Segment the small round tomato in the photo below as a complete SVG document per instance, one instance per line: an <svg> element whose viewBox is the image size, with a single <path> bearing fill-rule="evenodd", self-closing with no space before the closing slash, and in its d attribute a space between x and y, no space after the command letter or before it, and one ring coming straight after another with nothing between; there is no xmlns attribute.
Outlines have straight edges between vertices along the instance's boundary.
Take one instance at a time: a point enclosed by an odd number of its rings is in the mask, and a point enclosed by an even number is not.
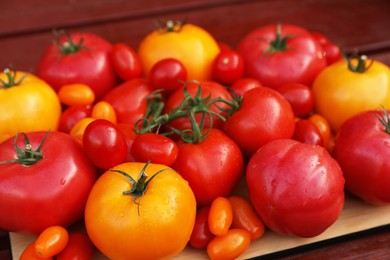
<svg viewBox="0 0 390 260"><path fill-rule="evenodd" d="M92 88L84 84L79 83L76 83L72 84L68 84L61 86L57 93L60 101L63 104L68 106L79 105L92 105L95 100L95 94Z"/></svg>
<svg viewBox="0 0 390 260"><path fill-rule="evenodd" d="M299 83L290 83L281 86L277 89L289 102L293 110L295 116L302 118L307 117L313 111L314 107L314 95L310 87L306 85Z"/></svg>
<svg viewBox="0 0 390 260"><path fill-rule="evenodd" d="M161 60L160 60L153 65L149 74L150 84L156 89L161 89L166 93L170 93L175 90L183 86L183 85L187 80L187 71L183 64L180 60L173 58L166 58Z"/></svg>
<svg viewBox="0 0 390 260"><path fill-rule="evenodd" d="M201 249L202 248L206 248L208 243L211 241L214 236L211 232L208 225L208 220L210 208L209 206L204 206L206 207L202 207L197 210L196 218L193 230L190 238L189 243L193 248Z"/></svg>
<svg viewBox="0 0 390 260"><path fill-rule="evenodd" d="M85 151L89 159L98 167L103 169L107 169L121 163L125 160L127 153L127 146L125 137L121 131L116 127L116 125L107 120L103 119L96 119L88 125L85 129L82 140Z"/></svg>
<svg viewBox="0 0 390 260"><path fill-rule="evenodd" d="M317 127L310 120L304 119L303 119L296 121L295 126L295 128L293 138L294 139L301 142L314 145L318 145L323 146L324 142L321 134Z"/></svg>
<svg viewBox="0 0 390 260"><path fill-rule="evenodd" d="M316 113L314 113L307 119L310 121L314 124L319 131L322 137L324 145L324 147L328 147L329 141L331 137L331 131L330 126L326 119L321 115Z"/></svg>
<svg viewBox="0 0 390 260"><path fill-rule="evenodd" d="M217 236L212 239L209 243L207 247L207 254L211 260L218 260L235 259L244 253L249 246L251 242L251 237L249 232L243 229L230 229L225 235L221 236Z"/></svg>
<svg viewBox="0 0 390 260"><path fill-rule="evenodd" d="M91 117L97 119L104 119L109 121L115 124L117 123L117 119L115 110L113 106L109 103L105 101L98 101L92 108L91 113Z"/></svg>
<svg viewBox="0 0 390 260"><path fill-rule="evenodd" d="M170 166L174 163L178 155L178 147L176 143L171 139L165 136L159 134L153 133L144 133L136 136L132 144L131 152L137 162L144 162L151 161L152 163L156 163L165 165Z"/></svg>
<svg viewBox="0 0 390 260"><path fill-rule="evenodd" d="M82 119L88 117L90 117L91 113L91 107L89 106L70 106L63 111L60 118L59 127L59 131L65 132L66 133L70 133L71 130L76 123Z"/></svg>
<svg viewBox="0 0 390 260"><path fill-rule="evenodd" d="M260 81L254 78L241 78L236 81L231 85L230 90L231 90L239 96L241 96L246 92L254 88L262 87L262 85Z"/></svg>
<svg viewBox="0 0 390 260"><path fill-rule="evenodd" d="M233 50L222 50L216 57L213 62L212 71L213 80L214 80L224 85L230 85L234 83L234 82L242 77L244 73L244 62L242 56L237 51Z"/></svg>
<svg viewBox="0 0 390 260"><path fill-rule="evenodd" d="M68 242L66 246L56 257L57 260L92 260L93 252L93 245L89 238L87 234L83 232L73 232L75 233L70 233L69 236Z"/></svg>
<svg viewBox="0 0 390 260"><path fill-rule="evenodd" d="M196 202L194 194L188 184L177 172L166 166L159 164L130 162L118 165L102 174L95 184L90 193L85 210L85 223L87 232L91 240L98 249L110 259L124 259L128 258L137 259L169 259L180 253L187 245L195 222L196 212Z"/></svg>
<svg viewBox="0 0 390 260"><path fill-rule="evenodd" d="M229 230L233 220L233 215L232 206L229 200L225 197L216 197L211 204L208 219L208 225L211 233L218 236L225 235Z"/></svg>
<svg viewBox="0 0 390 260"><path fill-rule="evenodd" d="M42 231L38 236L34 244L35 249L36 253L39 257L44 258L53 257L62 251L66 246L68 242L69 238L69 234L66 228L59 226L50 226Z"/></svg>
<svg viewBox="0 0 390 260"><path fill-rule="evenodd" d="M115 71L119 78L125 81L141 77L142 73L142 67L140 59L138 55L134 49L124 43L117 43L112 46L112 50L110 54L113 67Z"/></svg>

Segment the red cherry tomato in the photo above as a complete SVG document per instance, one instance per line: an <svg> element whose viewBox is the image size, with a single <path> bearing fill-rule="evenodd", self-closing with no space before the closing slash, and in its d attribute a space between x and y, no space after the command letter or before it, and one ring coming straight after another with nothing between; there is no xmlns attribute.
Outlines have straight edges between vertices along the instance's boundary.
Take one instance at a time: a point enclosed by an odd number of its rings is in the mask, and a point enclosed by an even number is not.
<svg viewBox="0 0 390 260"><path fill-rule="evenodd" d="M185 67L182 62L177 59L171 58L167 58L159 61L152 67L149 76L150 82L152 86L156 89L163 89L166 93L170 93L175 90L183 86L183 82L187 82L187 71Z"/></svg>
<svg viewBox="0 0 390 260"><path fill-rule="evenodd" d="M262 85L260 81L254 78L242 78L237 80L231 85L230 90L234 91L238 96L241 96L246 92L254 88L262 87Z"/></svg>
<svg viewBox="0 0 390 260"><path fill-rule="evenodd" d="M116 125L109 121L104 119L97 119L92 122L86 127L84 132L82 141L87 155L94 164L98 167L103 169L107 169L121 163L125 160L127 153L127 146L125 137L121 131L116 127Z"/></svg>
<svg viewBox="0 0 390 260"><path fill-rule="evenodd" d="M135 131L134 130L134 126L130 124L122 123L117 123L116 125L118 128L125 136L127 147L127 153L125 161L128 162L134 162L135 160L134 156L132 155L131 148L134 140L137 135Z"/></svg>
<svg viewBox="0 0 390 260"><path fill-rule="evenodd" d="M211 232L209 228L208 222L208 218L210 209L209 205L198 209L197 212L195 222L192 233L190 238L189 243L192 247L200 249L202 248L206 248L208 243L211 241L214 236Z"/></svg>
<svg viewBox="0 0 390 260"><path fill-rule="evenodd" d="M332 64L342 59L342 56L340 48L335 44L331 42L330 42L323 45L322 46L324 50L328 65Z"/></svg>
<svg viewBox="0 0 390 260"><path fill-rule="evenodd" d="M277 89L289 102L293 110L295 116L302 118L306 117L313 111L314 107L314 96L309 86L299 83L290 83L281 86Z"/></svg>
<svg viewBox="0 0 390 260"><path fill-rule="evenodd" d="M93 251L93 245L91 241L86 233L78 232L74 233L70 233L69 238L67 245L66 246L56 257L57 260L90 260L92 259Z"/></svg>
<svg viewBox="0 0 390 260"><path fill-rule="evenodd" d="M229 50L225 49L218 54L214 60L212 67L212 75L214 80L222 84L226 85L230 85L234 82L242 77L244 73L244 62L242 56L237 51L233 50Z"/></svg>
<svg viewBox="0 0 390 260"><path fill-rule="evenodd" d="M63 111L60 118L59 127L59 131L67 133L71 133L70 132L74 125L82 119L90 116L91 114L91 106L70 106Z"/></svg>
<svg viewBox="0 0 390 260"><path fill-rule="evenodd" d="M140 59L138 55L134 49L127 45L123 43L115 43L113 47L111 54L111 60L115 71L118 76L123 80L128 80L141 77L142 73L142 67Z"/></svg>
<svg viewBox="0 0 390 260"><path fill-rule="evenodd" d="M218 236L225 235L228 231L229 230L233 220L233 213L232 206L230 202L227 198L223 197L218 197L213 200L213 201L210 207L210 210L208 218L208 223L211 233Z"/></svg>
<svg viewBox="0 0 390 260"><path fill-rule="evenodd" d="M310 120L304 119L300 119L302 120L298 120L295 124L295 129L293 139L304 143L316 145L324 146L324 142L321 134L316 126Z"/></svg>
<svg viewBox="0 0 390 260"><path fill-rule="evenodd" d="M162 164L170 166L174 163L178 155L178 147L176 143L171 139L165 136L159 134L153 133L144 133L136 136L134 140L132 145L131 152L137 162L145 162L150 161L153 163Z"/></svg>

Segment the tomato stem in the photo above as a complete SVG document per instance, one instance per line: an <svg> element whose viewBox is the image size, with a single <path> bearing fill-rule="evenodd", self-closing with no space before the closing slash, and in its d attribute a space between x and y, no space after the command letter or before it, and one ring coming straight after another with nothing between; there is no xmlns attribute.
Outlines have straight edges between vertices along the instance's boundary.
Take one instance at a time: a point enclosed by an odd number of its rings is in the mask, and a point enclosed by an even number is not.
<svg viewBox="0 0 390 260"><path fill-rule="evenodd" d="M63 55L73 54L78 52L82 49L89 49L83 45L84 38L80 38L79 42L77 43L74 42L71 36L67 31L62 30L60 31L54 31L55 36L56 34L56 39L54 40L54 44L60 49L60 53ZM61 44L59 41L59 39L62 34L64 34L68 40Z"/></svg>
<svg viewBox="0 0 390 260"><path fill-rule="evenodd" d="M385 128L384 131L388 134L390 134L390 117L387 110L383 107L382 106L383 114L382 112L382 117L378 116L377 117L378 119L382 124Z"/></svg>
<svg viewBox="0 0 390 260"><path fill-rule="evenodd" d="M279 52L283 51L287 49L287 40L293 36L291 35L287 35L283 37L282 36L282 28L280 23L279 22L276 26L276 36L274 40L270 42L270 46L263 52L266 53L270 52L272 53Z"/></svg>
<svg viewBox="0 0 390 260"><path fill-rule="evenodd" d="M157 30L161 33L179 32L181 31L183 26L186 24L186 20L181 21L177 20L178 21L169 20L165 21L165 22L161 20L157 20L156 23Z"/></svg>
<svg viewBox="0 0 390 260"><path fill-rule="evenodd" d="M7 77L7 81L0 79L0 83L2 84L0 87L1 88L9 88L14 86L18 86L28 75L28 73L23 74L21 78L17 81L16 80L16 71L14 70L10 70L9 68L5 68L7 69L4 69L4 73Z"/></svg>
<svg viewBox="0 0 390 260"><path fill-rule="evenodd" d="M358 73L363 73L367 71L373 64L374 60L370 60L370 62L371 63L367 64L367 59L368 59L366 55L358 55L358 53L356 52L350 57L345 56L347 55L343 55L348 64L348 69L353 72ZM356 65L351 61L353 60L357 60L357 61Z"/></svg>

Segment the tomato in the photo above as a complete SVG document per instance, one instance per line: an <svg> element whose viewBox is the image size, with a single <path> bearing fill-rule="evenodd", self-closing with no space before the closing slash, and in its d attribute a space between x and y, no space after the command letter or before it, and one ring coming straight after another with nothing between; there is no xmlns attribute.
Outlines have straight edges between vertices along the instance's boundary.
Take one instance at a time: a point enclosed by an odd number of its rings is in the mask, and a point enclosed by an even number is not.
<svg viewBox="0 0 390 260"><path fill-rule="evenodd" d="M79 84L75 83L73 84L67 84L60 87L57 93L61 103L68 106L77 105L90 105L94 103L95 99L95 95L92 89L88 86L84 84Z"/></svg>
<svg viewBox="0 0 390 260"><path fill-rule="evenodd" d="M25 249L23 251L19 259L20 260L51 260L54 258L52 257L44 258L40 257L36 254L35 247L35 241L27 245Z"/></svg>
<svg viewBox="0 0 390 260"><path fill-rule="evenodd" d="M296 117L305 118L311 114L314 108L314 95L310 87L306 85L298 83L291 83L280 86L277 90L289 101L291 106Z"/></svg>
<svg viewBox="0 0 390 260"><path fill-rule="evenodd" d="M66 246L56 257L57 260L92 260L93 252L93 245L89 238L87 234L83 232L74 232L69 234L69 237L68 242Z"/></svg>
<svg viewBox="0 0 390 260"><path fill-rule="evenodd" d="M62 251L66 246L68 242L69 238L69 234L66 228L59 226L50 226L45 229L40 233L35 241L34 247L37 255L43 258L53 257Z"/></svg>
<svg viewBox="0 0 390 260"><path fill-rule="evenodd" d="M242 56L244 60L245 72L244 76L257 78L265 86L277 89L279 86L291 83L300 83L310 86L315 78L327 65L326 58L323 54L323 50L320 44L312 36L308 31L301 27L289 24L272 24L257 28L242 38L238 43L237 50Z"/></svg>
<svg viewBox="0 0 390 260"><path fill-rule="evenodd" d="M338 219L344 204L344 180L343 173L337 161L332 158L325 148L317 145L311 145L288 139L271 141L259 149L251 158L247 165L246 180L250 199L254 207L266 226L277 233L285 235L293 235L301 237L313 237L322 233Z"/></svg>
<svg viewBox="0 0 390 260"><path fill-rule="evenodd" d="M241 229L230 229L225 235L221 236L217 236L212 239L209 243L207 247L207 254L211 260L216 260L235 259L244 253L249 246L251 242L250 234L248 231Z"/></svg>
<svg viewBox="0 0 390 260"><path fill-rule="evenodd" d="M141 77L142 75L142 66L141 61L136 51L131 47L124 43L117 43L112 46L111 59L112 64L115 71L119 78L125 81Z"/></svg>
<svg viewBox="0 0 390 260"><path fill-rule="evenodd" d="M197 211L194 227L190 238L189 243L193 248L201 249L206 248L208 243L211 241L214 236L211 232L208 225L208 218L210 209L209 205L204 207L200 207Z"/></svg>
<svg viewBox="0 0 390 260"><path fill-rule="evenodd" d="M139 120L143 118L147 108L147 98L154 90L147 80L139 78L137 79L130 80L123 83L113 89L102 98L102 101L105 101L111 104L114 108L117 118L117 123L127 123L133 125Z"/></svg>
<svg viewBox="0 0 390 260"><path fill-rule="evenodd" d="M199 206L203 206L210 205L214 199L220 196L225 197L229 196L236 186L244 171L244 162L242 153L240 149L234 141L221 131L217 129L211 129L207 136L199 143L186 143L183 141L178 141L179 154L172 168L179 172L183 178L187 180L194 193Z"/></svg>
<svg viewBox="0 0 390 260"><path fill-rule="evenodd" d="M330 126L326 119L322 116L318 114L314 113L315 114L310 115L308 119L310 121L315 125L319 132L322 138L324 145L324 147L328 148L330 144L331 132Z"/></svg>
<svg viewBox="0 0 390 260"><path fill-rule="evenodd" d="M336 137L333 152L334 157L339 163L343 171L346 181L346 190L370 204L381 205L390 203L390 193L389 191L390 179L389 175L390 165L389 157L390 153L390 130L389 110L380 111L377 110L364 111L352 117L343 123Z"/></svg>
<svg viewBox="0 0 390 260"><path fill-rule="evenodd" d="M76 122L71 129L69 133L70 137L71 136L81 143L82 143L85 130L88 125L96 119L91 117L85 117Z"/></svg>
<svg viewBox="0 0 390 260"><path fill-rule="evenodd" d="M165 165L130 162L116 166L102 174L95 184L89 196L85 211L85 221L86 229L91 240L98 249L110 259L124 259L130 257L134 259L155 259L172 258L184 249L191 235L196 215L196 202L194 194L186 181L175 171Z"/></svg>
<svg viewBox="0 0 390 260"><path fill-rule="evenodd" d="M97 35L91 33L79 32L67 33L59 34L56 41L47 46L42 55L37 66L37 75L44 80L57 91L62 86L68 84L77 83L84 84L92 88L95 94L96 100L98 100L106 93L116 85L117 79L114 69L110 60L110 53L112 50L112 46L109 42Z"/></svg>
<svg viewBox="0 0 390 260"><path fill-rule="evenodd" d="M180 60L173 58L164 58L155 63L151 69L149 76L150 82L152 86L156 89L160 89L164 91L167 95L179 88L183 86L183 85L187 80L187 71L186 69Z"/></svg>
<svg viewBox="0 0 390 260"><path fill-rule="evenodd" d="M304 119L299 119L295 124L295 128L293 138L294 139L301 142L309 144L316 145L324 146L324 141L320 132L314 123L313 124L310 120Z"/></svg>
<svg viewBox="0 0 390 260"><path fill-rule="evenodd" d="M232 206L233 215L233 219L232 223L231 228L242 229L247 230L251 236L251 240L255 240L259 238L264 234L265 230L264 224L256 212L251 203L251 202L244 198L239 196L231 196L228 198Z"/></svg>
<svg viewBox="0 0 390 260"><path fill-rule="evenodd" d="M321 33L313 31L311 34L321 45L323 49L323 51L327 61L327 65L333 64L334 63L342 59L342 55L339 46L334 43L327 38L326 36Z"/></svg>
<svg viewBox="0 0 390 260"><path fill-rule="evenodd" d="M32 74L20 71L11 71L7 69L0 74L0 126L0 143L21 131L25 132L42 130L43 131L50 129L54 131L57 130L61 114L61 105L57 95L49 85L42 80Z"/></svg>
<svg viewBox="0 0 390 260"><path fill-rule="evenodd" d="M60 132L42 132L28 132L26 141L24 134L19 134L15 140L11 138L0 144L0 186L0 211L8 214L0 214L0 228L13 232L31 233L37 234L49 226L58 225L66 227L76 222L83 216L85 204L89 193L96 178L96 169L87 158L81 145L67 134ZM16 152L14 141L21 151ZM29 158L24 159L23 154ZM8 160L15 160L14 162Z"/></svg>
<svg viewBox="0 0 390 260"><path fill-rule="evenodd" d="M227 233L231 226L233 219L233 213L232 206L229 200L225 197L216 197L211 204L209 213L208 218L208 225L210 230L213 235L219 236L227 234Z"/></svg>
<svg viewBox="0 0 390 260"><path fill-rule="evenodd" d="M103 169L107 169L116 165L124 162L126 158L127 152L127 145L126 140L124 135L116 126L116 125L109 121L104 119L97 119L92 122L86 127L84 132L82 141L86 154L91 161L98 167Z"/></svg>
<svg viewBox="0 0 390 260"><path fill-rule="evenodd" d="M371 60L363 55L357 58L353 58L337 62L329 66L319 74L312 86L315 102L315 111L326 118L330 125L333 131L337 132L344 121L360 112L367 110L376 109L382 106L388 109L390 108L390 70L388 66L378 61Z"/></svg>
<svg viewBox="0 0 390 260"><path fill-rule="evenodd" d="M117 126L117 127L125 136L127 147L127 153L125 161L127 162L131 162L135 161L135 159L131 152L132 148L132 145L137 135L134 129L133 125L128 124L124 123L119 123L115 125Z"/></svg>
<svg viewBox="0 0 390 260"><path fill-rule="evenodd" d="M243 100L238 110L225 120L223 129L241 148L245 155L249 156L266 143L276 139L291 138L294 132L295 121L293 111L287 100L279 93L275 90L267 87L262 87L249 90L243 96Z"/></svg>
<svg viewBox="0 0 390 260"><path fill-rule="evenodd" d="M218 44L211 34L204 29L193 24L176 22L169 20L166 25L146 35L141 41L139 45L138 54L141 60L145 77L149 77L149 72L156 62L162 59L169 58L174 58L180 60L188 72L188 80L211 80L212 75L212 65L213 61L220 50Z"/></svg>
<svg viewBox="0 0 390 260"><path fill-rule="evenodd" d="M93 105L91 112L91 117L97 119L104 119L109 121L115 124L117 123L117 119L115 110L113 106L109 103L105 101L100 101Z"/></svg>
<svg viewBox="0 0 390 260"><path fill-rule="evenodd" d="M241 54L234 50L222 50L215 58L213 62L212 69L212 79L224 85L230 85L234 83L234 82L242 77L244 73L244 62Z"/></svg>
<svg viewBox="0 0 390 260"><path fill-rule="evenodd" d="M176 143L171 139L165 136L159 134L153 133L144 133L136 136L132 144L131 152L137 162L144 162L151 161L152 163L156 163L165 165L170 166L174 163L178 155L178 147Z"/></svg>
<svg viewBox="0 0 390 260"><path fill-rule="evenodd" d="M88 117L90 117L91 113L91 106L82 106L76 105L74 106L70 106L66 108L65 108L61 114L59 124L59 128L58 130L62 132L69 133L75 124L82 119Z"/></svg>
<svg viewBox="0 0 390 260"><path fill-rule="evenodd" d="M230 90L237 94L238 96L242 96L243 94L251 89L259 87L262 87L262 85L260 81L256 79L252 78L242 78L237 80L231 85Z"/></svg>

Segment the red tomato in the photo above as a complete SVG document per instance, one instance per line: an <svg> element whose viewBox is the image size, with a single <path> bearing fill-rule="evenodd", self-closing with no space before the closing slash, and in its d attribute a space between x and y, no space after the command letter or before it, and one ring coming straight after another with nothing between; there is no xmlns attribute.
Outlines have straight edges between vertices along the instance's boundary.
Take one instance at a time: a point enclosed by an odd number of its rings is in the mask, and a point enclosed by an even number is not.
<svg viewBox="0 0 390 260"><path fill-rule="evenodd" d="M346 181L346 189L353 194L367 202L376 205L386 204L390 203L390 178L389 174L390 170L390 130L389 109L385 112L370 110L358 114L352 117L343 123L336 137L333 152L335 158L339 163L343 171Z"/></svg>
<svg viewBox="0 0 390 260"><path fill-rule="evenodd" d="M328 122L322 115L315 113L308 118L309 122L310 121L315 125L319 132L323 140L324 146L324 147L329 148L331 135L331 130L330 126Z"/></svg>
<svg viewBox="0 0 390 260"><path fill-rule="evenodd" d="M130 80L121 84L113 89L102 98L103 101L107 101L109 103L113 106L116 113L117 123L127 123L133 125L139 120L143 118L147 108L147 98L154 90L153 88L146 79L139 78L137 79Z"/></svg>
<svg viewBox="0 0 390 260"><path fill-rule="evenodd" d="M284 85L280 86L277 90L288 100L293 110L295 116L300 118L304 118L310 115L314 108L314 95L309 86L303 84L297 83L291 83Z"/></svg>
<svg viewBox="0 0 390 260"><path fill-rule="evenodd" d="M295 129L294 133L293 138L294 139L301 142L309 144L316 145L324 146L324 141L320 132L316 126L310 120L304 119L300 119L302 120L298 120L295 124Z"/></svg>
<svg viewBox="0 0 390 260"><path fill-rule="evenodd" d="M251 201L266 226L275 232L286 235L293 235L303 237L313 237L322 233L338 219L344 204L344 181L343 172L338 164L323 147L310 145L289 139L283 139L270 142L259 149L251 158L247 166L246 180Z"/></svg>
<svg viewBox="0 0 390 260"><path fill-rule="evenodd" d="M42 141L47 132L30 132L27 136L29 140L28 144L21 133L16 139L16 144L27 156L36 157L36 164L31 158L27 161L19 152L20 162L10 162L0 164L0 212L7 212L7 214L0 214L0 228L13 232L18 232L38 234L44 229L50 226L57 225L66 227L74 223L82 218L88 195L96 179L96 170L86 156L82 147L74 138L67 134L60 132L49 132L45 140ZM0 143L0 162L19 159L14 144L14 139L12 138ZM33 150L35 155L31 156ZM43 146L39 147L43 141Z"/></svg>
<svg viewBox="0 0 390 260"><path fill-rule="evenodd" d="M167 58L160 60L153 65L150 72L148 77L149 77L151 85L156 89L160 89L169 94L175 90L183 86L183 85L187 80L187 71L183 64L180 60L172 58Z"/></svg>
<svg viewBox="0 0 390 260"><path fill-rule="evenodd" d="M262 87L262 85L260 81L254 78L242 78L237 80L231 85L230 90L231 90L239 96L241 96L246 92L254 88Z"/></svg>
<svg viewBox="0 0 390 260"><path fill-rule="evenodd" d="M75 232L69 234L69 238L68 242L66 246L56 257L57 260L92 260L93 252L93 245L87 234L82 232Z"/></svg>
<svg viewBox="0 0 390 260"><path fill-rule="evenodd" d="M38 236L34 244L34 247L37 255L43 258L53 257L62 251L66 246L68 242L69 238L69 234L66 228L59 226L50 226L43 230Z"/></svg>
<svg viewBox="0 0 390 260"><path fill-rule="evenodd" d="M111 56L111 60L113 67L119 78L125 81L141 77L142 75L142 65L137 53L133 48L124 43L117 43L113 45Z"/></svg>
<svg viewBox="0 0 390 260"><path fill-rule="evenodd" d="M116 126L116 125L109 121L104 119L96 119L88 125L85 129L82 140L85 151L89 159L98 167L102 169L108 169L121 163L125 161L127 153L127 146L126 139L124 135Z"/></svg>
<svg viewBox="0 0 390 260"><path fill-rule="evenodd" d="M234 50L221 50L214 60L212 66L212 75L213 79L221 84L226 85L230 85L234 83L234 82L242 77L244 73L244 62L241 54Z"/></svg>
<svg viewBox="0 0 390 260"><path fill-rule="evenodd" d="M128 162L134 162L135 160L134 156L132 154L131 149L133 142L137 135L135 131L134 130L134 126L129 124L124 123L123 123L116 124L117 127L125 136L127 147L127 153L125 161Z"/></svg>
<svg viewBox="0 0 390 260"><path fill-rule="evenodd" d="M259 148L263 145L273 140L292 137L294 132L295 121L293 112L291 107L287 100L279 93L275 90L267 87L262 87L250 90L243 95L243 100L239 109L231 116L227 118L223 129L240 147L244 153L249 156L255 152Z"/></svg>
<svg viewBox="0 0 390 260"><path fill-rule="evenodd" d="M312 36L320 43L323 49L323 51L327 61L327 65L329 65L343 58L342 57L342 56L340 48L335 44L328 39L324 34L317 32L311 32Z"/></svg>
<svg viewBox="0 0 390 260"><path fill-rule="evenodd" d="M220 196L225 197L229 196L237 184L243 173L244 167L244 163L243 156L240 149L234 141L221 131L217 129L211 129L207 137L198 144L178 142L179 152L178 156L172 168L179 172L183 178L187 180L194 193L197 200L197 204L200 206L210 205L214 199Z"/></svg>
<svg viewBox="0 0 390 260"><path fill-rule="evenodd" d="M237 47L237 51L241 54L244 60L245 70L245 76L257 78L265 86L273 88L277 88L288 83L301 83L310 86L314 79L326 66L326 58L323 54L322 46L311 35L308 31L301 27L288 24L273 24L258 28L254 30L241 39Z"/></svg>
<svg viewBox="0 0 390 260"><path fill-rule="evenodd" d="M207 247L207 254L211 260L218 260L235 259L242 255L249 246L251 242L250 234L248 231L241 229L230 229L225 235L221 236L217 236L213 238L210 242Z"/></svg>
<svg viewBox="0 0 390 260"><path fill-rule="evenodd" d="M84 84L91 87L95 94L96 99L99 99L112 88L116 85L117 78L109 56L112 49L112 45L104 39L94 34L77 32L75 33L59 35L58 40L47 47L39 61L37 69L37 75L56 90L59 90L60 87L67 84L77 83Z"/></svg>
<svg viewBox="0 0 390 260"><path fill-rule="evenodd" d="M205 206L198 209L197 212L195 222L191 236L189 242L190 245L195 248L200 249L206 248L208 243L211 241L214 236L210 231L208 224L208 219L210 208L209 206Z"/></svg>
<svg viewBox="0 0 390 260"><path fill-rule="evenodd" d="M59 127L59 131L67 133L70 133L71 130L76 123L82 119L88 117L90 117L91 113L91 106L70 106L63 111L60 117Z"/></svg>
<svg viewBox="0 0 390 260"><path fill-rule="evenodd" d="M210 230L212 234L219 236L227 234L227 233L231 226L233 219L233 213L232 206L229 200L225 197L216 197L211 204L208 219L208 225Z"/></svg>
<svg viewBox="0 0 390 260"><path fill-rule="evenodd" d="M144 162L151 161L152 163L161 164L168 166L171 166L175 161L178 155L178 147L176 143L171 139L165 136L159 134L153 133L144 133L136 136L134 140L132 145L131 152L137 162Z"/></svg>

